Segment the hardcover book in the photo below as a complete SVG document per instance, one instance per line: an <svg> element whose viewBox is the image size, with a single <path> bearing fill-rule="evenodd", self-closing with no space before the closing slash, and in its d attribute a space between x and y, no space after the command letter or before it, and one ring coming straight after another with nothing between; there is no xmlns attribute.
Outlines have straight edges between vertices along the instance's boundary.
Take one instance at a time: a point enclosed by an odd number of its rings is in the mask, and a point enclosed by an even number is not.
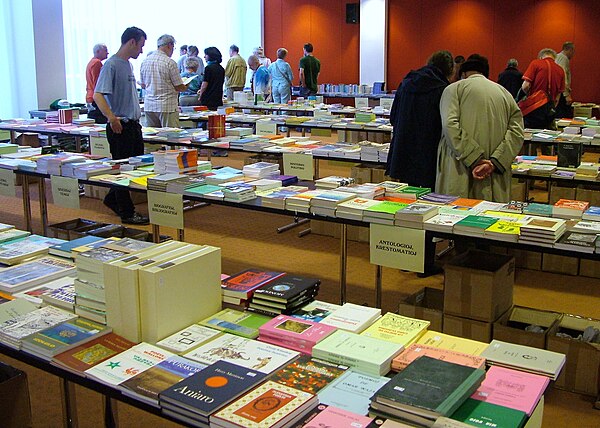
<svg viewBox="0 0 600 428"><path fill-rule="evenodd" d="M429 346L416 343L413 343L392 360L392 369L396 371L400 371L407 367L411 362L424 355L429 357L475 368L485 368L485 358L456 351Z"/></svg>
<svg viewBox="0 0 600 428"><path fill-rule="evenodd" d="M182 354L187 352L202 344L207 342L221 334L213 329L195 324L193 324L163 339L156 343L159 346L167 350L178 354Z"/></svg>
<svg viewBox="0 0 600 428"><path fill-rule="evenodd" d="M165 406L176 412L179 407L198 415L199 419L208 422L208 417L212 414L264 380L266 374L224 361L219 361L212 364L201 371L185 378L176 384L170 385L159 394L159 399L161 406Z"/></svg>
<svg viewBox="0 0 600 428"><path fill-rule="evenodd" d="M292 314L293 317L304 319L316 322L320 322L328 316L337 310L341 308L341 305L333 304L317 300L315 300L303 306Z"/></svg>
<svg viewBox="0 0 600 428"><path fill-rule="evenodd" d="M315 395L297 390L271 381L267 381L253 390L210 417L210 421L216 425L250 428L273 428L285 427L297 417L318 404L318 400Z"/></svg>
<svg viewBox="0 0 600 428"><path fill-rule="evenodd" d="M485 371L423 356L417 359L402 371L397 374L375 394L374 401L397 409L401 412L406 412L434 420L440 416L449 416L472 394L485 378Z"/></svg>
<svg viewBox="0 0 600 428"><path fill-rule="evenodd" d="M527 415L522 411L469 398L451 415L452 419L465 423L469 426L508 428L518 428L522 427L527 419Z"/></svg>
<svg viewBox="0 0 600 428"><path fill-rule="evenodd" d="M364 336L371 337L396 343L407 346L421 336L430 325L430 321L421 320L400 315L388 312L376 321L369 327L360 334Z"/></svg>
<svg viewBox="0 0 600 428"><path fill-rule="evenodd" d="M312 358L306 355L304 355L277 371L271 376L270 380L303 391L316 394L347 371L348 367Z"/></svg>
<svg viewBox="0 0 600 428"><path fill-rule="evenodd" d="M224 295L246 299L252 296L253 291L265 285L269 282L285 274L282 272L269 272L256 269L247 269L247 270L231 276L222 282L222 291Z"/></svg>
<svg viewBox="0 0 600 428"><path fill-rule="evenodd" d="M336 407L362 415L367 415L371 397L381 388L390 381L390 378L383 376L372 376L351 370L348 370L343 374L318 393L319 401L323 404Z"/></svg>
<svg viewBox="0 0 600 428"><path fill-rule="evenodd" d="M517 410L524 412L529 416L531 415L545 391L549 383L550 379L546 376L539 375L497 366L491 366L486 374L486 378L470 398Z"/></svg>
<svg viewBox="0 0 600 428"><path fill-rule="evenodd" d="M211 328L244 337L253 339L259 336L259 327L268 322L272 318L262 315L245 311L243 312L232 309L225 309L201 321L199 323Z"/></svg>
<svg viewBox="0 0 600 428"><path fill-rule="evenodd" d="M321 281L317 279L288 274L284 274L283 276L279 277L254 291L254 296L267 300L271 300L277 302L288 302L300 298L302 295L312 293L319 285Z"/></svg>
<svg viewBox="0 0 600 428"><path fill-rule="evenodd" d="M184 357L210 365L220 360L228 361L250 369L259 371L268 374L276 370L299 356L298 352L289 350L281 347L266 343L225 333L221 336L185 354Z"/></svg>

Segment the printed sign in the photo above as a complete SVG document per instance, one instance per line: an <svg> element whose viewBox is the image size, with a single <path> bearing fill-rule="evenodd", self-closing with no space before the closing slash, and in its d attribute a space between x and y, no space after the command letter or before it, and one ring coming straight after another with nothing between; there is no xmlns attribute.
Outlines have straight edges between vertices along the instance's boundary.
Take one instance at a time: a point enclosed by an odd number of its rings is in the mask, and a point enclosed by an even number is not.
<svg viewBox="0 0 600 428"><path fill-rule="evenodd" d="M377 265L416 272L424 273L425 241L425 230L420 230L386 225L374 224L370 224L370 262Z"/></svg>
<svg viewBox="0 0 600 428"><path fill-rule="evenodd" d="M308 154L294 153L283 153L284 175L294 175L303 180L313 180L314 176L314 163L312 155Z"/></svg>
<svg viewBox="0 0 600 428"><path fill-rule="evenodd" d="M386 109L390 110L392 106L393 100L393 98L380 98L380 106Z"/></svg>
<svg viewBox="0 0 600 428"><path fill-rule="evenodd" d="M80 208L79 193L79 188L78 179L51 175L51 185L54 204L67 208L78 209Z"/></svg>
<svg viewBox="0 0 600 428"><path fill-rule="evenodd" d="M355 97L355 107L358 108L368 108L369 106L369 102L368 98L362 97Z"/></svg>
<svg viewBox="0 0 600 428"><path fill-rule="evenodd" d="M109 144L106 137L92 136L90 138L90 152L92 155L96 155L110 158L111 156Z"/></svg>
<svg viewBox="0 0 600 428"><path fill-rule="evenodd" d="M277 124L274 122L269 120L267 121L262 121L260 120L256 122L256 134L259 135L272 135L277 134Z"/></svg>
<svg viewBox="0 0 600 428"><path fill-rule="evenodd" d="M15 175L12 170L8 169L0 169L0 195L7 196L16 196L15 187Z"/></svg>
<svg viewBox="0 0 600 428"><path fill-rule="evenodd" d="M183 202L183 196L180 194L175 194L156 191L148 190L147 194L148 198L148 208L150 223L161 226L171 227L177 229L184 229Z"/></svg>

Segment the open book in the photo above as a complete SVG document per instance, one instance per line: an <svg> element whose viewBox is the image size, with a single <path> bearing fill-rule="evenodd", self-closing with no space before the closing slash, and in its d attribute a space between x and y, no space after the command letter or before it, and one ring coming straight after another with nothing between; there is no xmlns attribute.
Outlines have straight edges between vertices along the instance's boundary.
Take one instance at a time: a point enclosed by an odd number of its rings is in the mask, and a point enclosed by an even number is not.
<svg viewBox="0 0 600 428"><path fill-rule="evenodd" d="M182 76L183 83L185 86L189 85L192 81L193 80L199 76L197 75L193 75L195 76L183 77Z"/></svg>

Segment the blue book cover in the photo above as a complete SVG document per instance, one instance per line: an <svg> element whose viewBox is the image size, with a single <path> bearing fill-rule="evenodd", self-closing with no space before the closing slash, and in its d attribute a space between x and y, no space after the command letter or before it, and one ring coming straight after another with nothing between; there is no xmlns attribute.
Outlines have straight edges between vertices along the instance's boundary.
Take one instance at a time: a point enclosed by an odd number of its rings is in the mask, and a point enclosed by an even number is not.
<svg viewBox="0 0 600 428"><path fill-rule="evenodd" d="M69 241L65 241L62 243L49 247L49 252L52 254L62 254L60 253L69 254L75 248L80 246L89 245L103 240L105 239L100 237L89 235Z"/></svg>
<svg viewBox="0 0 600 428"><path fill-rule="evenodd" d="M165 403L182 408L203 416L207 417L245 392L259 384L265 378L266 374L225 361L217 361L199 372L183 380L169 388L159 394L159 399L161 406Z"/></svg>
<svg viewBox="0 0 600 428"><path fill-rule="evenodd" d="M352 370L348 370L318 393L319 402L330 406L334 406L357 414L364 415L368 413L372 396L391 379L384 376L373 376L357 372Z"/></svg>

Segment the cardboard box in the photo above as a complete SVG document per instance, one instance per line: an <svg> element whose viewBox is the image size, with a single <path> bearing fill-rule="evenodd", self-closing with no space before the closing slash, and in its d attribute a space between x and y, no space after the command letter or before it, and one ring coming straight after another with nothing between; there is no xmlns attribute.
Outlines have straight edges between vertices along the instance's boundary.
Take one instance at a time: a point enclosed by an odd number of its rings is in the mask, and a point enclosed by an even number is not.
<svg viewBox="0 0 600 428"><path fill-rule="evenodd" d="M430 321L429 330L439 331L443 331L443 312L444 294L443 290L436 289L428 287L424 288L411 295L399 303L398 314L409 317Z"/></svg>
<svg viewBox="0 0 600 428"><path fill-rule="evenodd" d="M578 275L579 269L579 258L552 254L548 254L544 253L542 257L542 270L548 272L570 275Z"/></svg>
<svg viewBox="0 0 600 428"><path fill-rule="evenodd" d="M579 185L576 190L576 198L577 200L590 202L590 205L595 206L600 206L600 191L598 191L596 187L588 185Z"/></svg>
<svg viewBox="0 0 600 428"><path fill-rule="evenodd" d="M515 259L515 264L516 268L532 270L541 270L542 266L542 252L517 249L509 249L507 254L512 255Z"/></svg>
<svg viewBox="0 0 600 428"><path fill-rule="evenodd" d="M551 331L553 335L563 314L554 312L541 310L518 306L514 306L512 309L498 319L493 325L493 339L544 349L546 348L547 336ZM542 327L544 331L539 333L524 330L528 325L536 325Z"/></svg>
<svg viewBox="0 0 600 428"><path fill-rule="evenodd" d="M511 182L511 199L518 201L524 201L526 198L526 188L527 184L524 180L513 178Z"/></svg>
<svg viewBox="0 0 600 428"><path fill-rule="evenodd" d="M470 250L449 261L445 266L444 313L480 321L493 322L513 306L513 294L515 263L514 257L510 256L490 253L482 251Z"/></svg>
<svg viewBox="0 0 600 428"><path fill-rule="evenodd" d="M387 177L385 174L385 169L383 168L372 168L372 182L375 183L380 183L387 180L393 180L390 178L385 178Z"/></svg>
<svg viewBox="0 0 600 428"><path fill-rule="evenodd" d="M367 183L371 182L372 176L371 172L372 170L371 168L361 164L352 167L351 170L350 176L355 179L356 183L360 184Z"/></svg>
<svg viewBox="0 0 600 428"><path fill-rule="evenodd" d="M54 224L48 226L50 237L68 240L75 239L84 236L86 231L101 227L106 226L106 223L99 223L95 221L79 218L63 222Z"/></svg>
<svg viewBox="0 0 600 428"><path fill-rule="evenodd" d="M564 185L556 182L551 182L551 191L549 203L553 205L560 199L568 199L572 200L576 199L576 188L572 184L568 185Z"/></svg>
<svg viewBox="0 0 600 428"><path fill-rule="evenodd" d="M18 146L23 146L40 147L40 142L39 135L36 133L29 132L25 132L16 137L16 144L20 145Z"/></svg>
<svg viewBox="0 0 600 428"><path fill-rule="evenodd" d="M7 428L20 428L33 426L30 400L27 377L27 373L2 363L0 363L0 417L2 427Z"/></svg>
<svg viewBox="0 0 600 428"><path fill-rule="evenodd" d="M600 278L600 261L596 260L580 259L579 271L579 275L594 278Z"/></svg>
<svg viewBox="0 0 600 428"><path fill-rule="evenodd" d="M443 314L443 333L465 338L479 341L489 343L492 337L492 323L454 316L447 314Z"/></svg>
<svg viewBox="0 0 600 428"><path fill-rule="evenodd" d="M587 327L592 327L600 329L600 320L587 318L568 314L564 314L558 325L555 333L565 333L574 338L559 337L554 334L549 334L547 340L547 349L553 351L566 354L566 363L554 385L555 387L587 395L597 396L599 392L598 388L600 363L600 344L583 342L575 339Z"/></svg>

